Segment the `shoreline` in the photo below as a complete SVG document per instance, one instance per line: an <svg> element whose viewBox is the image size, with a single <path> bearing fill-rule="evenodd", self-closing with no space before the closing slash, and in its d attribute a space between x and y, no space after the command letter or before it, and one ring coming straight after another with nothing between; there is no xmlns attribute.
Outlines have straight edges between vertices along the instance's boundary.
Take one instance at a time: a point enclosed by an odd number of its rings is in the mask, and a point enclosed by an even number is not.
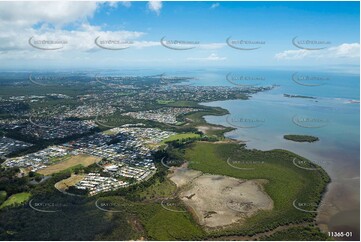
<svg viewBox="0 0 361 242"><path fill-rule="evenodd" d="M202 115L202 118L207 125L212 126L222 127L223 129L221 133L223 138L230 141L230 142L234 142L242 144L245 144L245 149L251 149L247 147L247 140L242 140L234 138L227 137L227 133L231 133L233 131L238 129L237 127L227 126L225 126L221 124L216 124L208 123L204 117L205 116L226 116L231 114L229 110L223 107L219 106L212 106L208 104L212 103L214 102L206 102L208 103L200 102L202 103L198 103L198 105L202 105L211 108L216 108L223 109L227 113L223 115L212 115L206 114ZM320 215L320 210L325 200L327 199L331 184L333 184L333 180L329 173L322 167L322 168L325 172L330 178L329 182L326 186L324 191L321 195L321 200L317 208L317 213L315 217L315 223L318 228L323 232L325 233L330 232L330 228L329 228L328 224L320 223L316 220L319 220L317 219ZM293 151L281 148L277 148L273 149L269 149L265 150L260 149L258 150L266 151L275 150L275 149L293 152L295 151ZM228 238L233 236L221 236L223 239L223 237ZM234 99L232 100L243 101L240 99ZM233 101L231 100L223 100L226 101ZM305 158L310 160L307 156ZM327 227L325 230L325 226ZM233 237L237 237L239 236L235 236ZM297 152L294 153L298 154Z"/></svg>

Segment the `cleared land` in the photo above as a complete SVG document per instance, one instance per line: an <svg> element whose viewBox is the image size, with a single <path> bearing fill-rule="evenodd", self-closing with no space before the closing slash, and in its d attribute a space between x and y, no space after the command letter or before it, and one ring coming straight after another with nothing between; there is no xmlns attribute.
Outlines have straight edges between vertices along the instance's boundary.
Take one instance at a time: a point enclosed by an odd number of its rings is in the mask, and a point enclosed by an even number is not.
<svg viewBox="0 0 361 242"><path fill-rule="evenodd" d="M194 213L199 224L211 228L215 228L230 225L237 222L241 223L248 217L250 217L260 210L271 210L273 207L273 201L263 190L262 183L266 181L252 180L242 180L230 177L217 175L203 174L198 171L189 170L184 168L177 168L174 172L174 176L171 176L171 180L176 183L178 187L184 187L183 191L179 193L179 197L187 206L191 208Z"/></svg>
<svg viewBox="0 0 361 242"><path fill-rule="evenodd" d="M293 207L293 201L296 200L305 204L303 209L312 211L316 209L314 204L319 204L323 193L328 182L329 178L325 171L318 166L310 162L308 165L319 168L311 171L296 167L292 162L295 157L300 159L303 158L291 152L283 150L262 151L256 150L249 150L238 144L218 144L203 142L197 142L186 149L185 159L192 161L189 165L190 168L196 170L209 174L229 176L234 178L251 180L256 179L263 179L269 181L264 186L264 191L273 199L274 207L272 210L264 210L258 211L255 215L248 218L241 226L237 226L237 234L254 234L259 233L292 223L312 222L317 213L306 213L298 210ZM215 198L208 196L208 201L212 203ZM230 228L229 232L233 234L235 230ZM207 195L211 193L212 188L207 191ZM227 157L231 158L227 163ZM216 231L214 235L219 234ZM246 170L243 168L251 168Z"/></svg>
<svg viewBox="0 0 361 242"><path fill-rule="evenodd" d="M47 167L36 172L44 175L48 175L56 173L67 169L77 165L81 165L85 167L86 167L97 162L101 160L101 158L87 155L78 155L70 158L64 161Z"/></svg>
<svg viewBox="0 0 361 242"><path fill-rule="evenodd" d="M1 209L5 207L14 205L19 204L21 204L25 202L30 198L31 194L26 192L22 192L24 193L18 193L11 196L0 206L0 210Z"/></svg>
<svg viewBox="0 0 361 242"><path fill-rule="evenodd" d="M222 127L207 125L209 126L204 125L202 126L198 126L195 128L199 129L197 130L205 134L209 134L212 131L221 131L226 129Z"/></svg>
<svg viewBox="0 0 361 242"><path fill-rule="evenodd" d="M186 167L187 164L185 163L182 167L176 168L177 167L172 167L171 169L173 172L171 176L170 175L170 180L174 182L177 186L178 187L182 187L189 183L194 179L202 175L202 172L194 170L188 169Z"/></svg>
<svg viewBox="0 0 361 242"><path fill-rule="evenodd" d="M66 189L71 186L75 186L74 185L82 180L84 176L82 175L72 175L72 176L66 179L60 181L54 185L59 191L65 192Z"/></svg>

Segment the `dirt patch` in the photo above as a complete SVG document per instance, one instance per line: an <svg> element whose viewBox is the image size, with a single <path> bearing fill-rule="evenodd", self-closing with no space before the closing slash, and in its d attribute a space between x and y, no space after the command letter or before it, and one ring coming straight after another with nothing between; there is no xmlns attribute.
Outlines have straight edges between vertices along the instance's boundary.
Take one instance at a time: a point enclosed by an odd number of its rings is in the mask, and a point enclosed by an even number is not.
<svg viewBox="0 0 361 242"><path fill-rule="evenodd" d="M68 187L73 186L77 183L81 181L84 177L84 175L72 175L72 176L66 179L60 181L54 185L59 191L65 192L66 189L68 189Z"/></svg>
<svg viewBox="0 0 361 242"><path fill-rule="evenodd" d="M225 129L224 127L210 126L197 126L196 129L197 127L198 131L203 132L201 133L207 134L208 131L220 130L224 130Z"/></svg>
<svg viewBox="0 0 361 242"><path fill-rule="evenodd" d="M201 172L183 168L176 168L170 179L174 182L181 188L182 188L178 195L179 197L193 213L200 225L210 228L224 227L236 223L243 223L249 217L261 210L269 210L273 209L273 200L264 192L263 185L268 181L264 180L242 180L230 177L218 175L202 174Z"/></svg>
<svg viewBox="0 0 361 242"><path fill-rule="evenodd" d="M173 181L176 185L179 188L184 186L191 182L194 179L202 175L203 173L199 171L193 170L186 168L186 164L181 167L177 168L173 167L170 169L174 171L174 172L170 177L171 181Z"/></svg>
<svg viewBox="0 0 361 242"><path fill-rule="evenodd" d="M87 155L78 155L70 158L66 160L53 165L51 165L45 168L38 171L36 172L45 175L49 175L55 173L65 170L69 168L80 164L86 167L97 162L101 160L101 158Z"/></svg>

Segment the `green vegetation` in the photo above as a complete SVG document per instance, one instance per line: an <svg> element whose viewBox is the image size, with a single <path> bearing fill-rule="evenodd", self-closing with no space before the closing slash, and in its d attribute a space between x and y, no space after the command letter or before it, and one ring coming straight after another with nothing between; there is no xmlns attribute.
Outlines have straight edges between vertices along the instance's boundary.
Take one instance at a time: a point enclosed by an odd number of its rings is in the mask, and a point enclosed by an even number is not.
<svg viewBox="0 0 361 242"><path fill-rule="evenodd" d="M288 94L284 94L284 97L293 98L301 98L312 99L316 99L316 98L311 96L297 95Z"/></svg>
<svg viewBox="0 0 361 242"><path fill-rule="evenodd" d="M158 201L150 202L151 201L143 202L132 202L118 196L109 196L105 197L101 197L98 204L111 204L111 207L107 207L108 210L113 210L120 211L121 215L124 211L124 216L128 217L128 221L130 220L130 226L127 227L133 227L133 239L139 239L140 237L144 237L148 240L194 240L201 239L205 235L201 228L196 223L190 214L186 213L178 213L167 210L160 204L163 199L159 199ZM182 210L186 209L180 205L175 205L175 210ZM116 229L111 232L112 234L118 230ZM134 224L138 224L138 226L133 226ZM119 213L111 213L115 215Z"/></svg>
<svg viewBox="0 0 361 242"><path fill-rule="evenodd" d="M5 191L0 191L0 207L2 203L6 200L7 196L7 192Z"/></svg>
<svg viewBox="0 0 361 242"><path fill-rule="evenodd" d="M45 182L33 187L31 191L34 207L36 203L46 204L40 208L46 210L55 210L58 212L50 213L44 213L33 210L26 206L8 207L0 211L0 224L2 225L0 231L0 240L27 240L30 238L35 241L40 240L129 240L138 238L131 227L128 223L129 217L127 210L111 214L100 210L95 207L95 198L66 196L56 190L54 184L66 178L70 177L70 172L66 171L55 174ZM45 205L50 204L50 206Z"/></svg>
<svg viewBox="0 0 361 242"><path fill-rule="evenodd" d="M201 239L204 235L204 233L200 227L198 226L189 213L174 212L166 210L159 204L153 204L142 208L140 212L142 221L145 223L145 228L147 232L148 239L153 240L197 240Z"/></svg>
<svg viewBox="0 0 361 242"><path fill-rule="evenodd" d="M200 134L188 132L189 133L182 133L174 135L162 141L161 144L165 144L167 142L178 140L186 139L199 138L201 137Z"/></svg>
<svg viewBox="0 0 361 242"><path fill-rule="evenodd" d="M298 142L309 142L309 143L318 141L319 139L318 137L307 135L297 135L291 134L293 135L284 135L284 139L293 141Z"/></svg>
<svg viewBox="0 0 361 242"><path fill-rule="evenodd" d="M0 95L3 97L15 96L28 95L41 95L55 93L59 93L59 92L65 95L74 96L87 93L92 91L92 89L90 85L87 86L82 84L74 84L66 86L62 85L63 86L44 86L32 84L29 80L29 84L19 85L9 85L5 87L7 88L1 88L0 91Z"/></svg>
<svg viewBox="0 0 361 242"><path fill-rule="evenodd" d="M217 144L206 142L201 142L176 148L172 147L174 141L169 144L173 156L181 156L185 154L186 159L199 161L190 164L191 168L210 173L227 175L239 178L252 179L261 178L270 181L265 186L266 191L272 198L275 204L275 210L268 212L261 212L249 219L244 226L206 233L195 221L190 213L176 212L169 211L163 208L160 203L166 197L172 197L176 189L175 185L166 178L167 172L166 168L157 163L158 173L146 182L127 188L94 197L72 197L61 194L55 190L54 184L59 181L68 178L73 169L54 174L49 180L36 186L31 189L34 201L65 204L67 205L58 212L53 214L43 214L22 206L3 209L0 215L0 223L6 224L4 231L0 231L0 240L23 240L30 237L36 240L96 240L137 240L142 238L149 240L199 240L226 235L252 235L259 232L267 231L281 225L306 221L311 223L314 215L300 212L292 207L292 202L295 197L304 202L319 201L321 193L328 179L323 170L311 171L302 170L294 166L291 158L297 155L282 150L268 151L247 150L238 144ZM234 164L234 166L256 166L255 170L242 171L231 167L225 161L229 155L231 160L258 161L264 161L263 163L247 164ZM107 201L119 212L115 213L105 212L96 208L94 203L98 199L103 202ZM168 151L159 151L156 155L157 160L167 155ZM176 210L185 210L182 203L178 202L174 205ZM323 234L311 232L308 237L316 239ZM27 218L22 225L17 223L19 217ZM86 168L80 168L87 171L96 166L92 165ZM45 227L49 233L43 233ZM277 234L278 238L282 238L282 234Z"/></svg>
<svg viewBox="0 0 361 242"><path fill-rule="evenodd" d="M158 181L160 180L155 181L155 183L145 189L141 191L136 192L141 198L142 199L147 199L162 198L171 197L174 192L175 192L176 188L175 184L174 184L170 181L167 179L162 182Z"/></svg>
<svg viewBox="0 0 361 242"><path fill-rule="evenodd" d="M25 202L30 198L31 194L26 192L21 193L15 194L11 196L4 202L2 204L0 207L0 209L5 208L3 207L14 206L19 205Z"/></svg>
<svg viewBox="0 0 361 242"><path fill-rule="evenodd" d="M190 101L176 101L174 102L168 103L168 105L166 106L173 107L193 107L195 108L200 107L204 107L200 105L196 102Z"/></svg>
<svg viewBox="0 0 361 242"><path fill-rule="evenodd" d="M280 150L266 151L247 150L238 144L215 144L203 142L192 143L196 141L216 141L224 139L224 133L234 129L206 123L204 115L224 116L229 112L223 108L203 106L194 101L180 100L181 96L174 92L163 93L159 96L145 95L155 78L142 78L130 83L141 88L127 92L111 90L105 85L99 83L95 86L89 82L94 78L87 77L74 83L50 86L42 86L29 83L1 88L0 95L5 98L14 95L44 95L52 93L60 93L70 95L70 99L62 99L48 96L38 102L31 102L27 100L15 107L17 111L26 110L52 110L60 112L64 106L73 108L90 103L95 100L100 103L109 103L114 107L120 107L122 112L146 110L151 110L163 107L185 107L196 108L202 110L179 116L177 125L164 124L148 120L139 120L123 115L118 111L108 116L98 117L98 124L104 124L100 129L95 129L88 133L55 140L42 140L22 135L17 128L8 132L0 129L1 134L36 145L10 155L17 156L40 150L54 144L59 144L125 124L134 123L142 123L147 127L154 127L179 133L163 141L168 145L167 150L161 150L155 154L157 173L147 181L125 188L91 197L71 197L60 192L53 186L58 182L69 177L73 174L100 170L95 164L85 167L79 164L54 174L48 179L40 183L28 182L33 180L38 181L44 176L33 172L23 178L20 169L0 169L0 203L1 207L0 216L0 240L85 240L203 240L224 235L249 235L270 230L280 225L313 221L314 215L296 210L292 205L293 200L312 204L320 202L321 195L329 179L326 173L321 169L313 171L302 170L292 164L292 158L299 156L289 152ZM250 219L241 227L234 227L207 233L196 222L190 212L172 212L162 207L161 202L166 198L173 197L178 188L167 178L167 169L158 163L163 156L180 161L189 160L191 168L209 173L225 175L246 179L268 179L265 190L272 197L275 207L273 211L260 212ZM273 238L279 240L286 238L307 239L321 238L323 234L311 227L301 236L297 237L303 227L293 229L277 233L266 239ZM226 99L247 99L247 94L238 92L225 96L219 95L215 92L211 98L208 93L197 99L203 101ZM30 196L37 203L45 204L42 209L56 210L56 213L42 213L25 206L13 206L29 200ZM110 213L97 208L94 203L98 200L112 204L108 209L116 209L118 213ZM236 162L233 166L257 168L253 170L239 170L226 163L228 155L233 160L249 161L244 165ZM181 202L175 199L174 210L187 210ZM93 95L102 91L98 99L87 99ZM123 102L121 96L137 97ZM12 113L0 113L4 117L12 117ZM59 162L61 158L52 158L53 163ZM56 204L57 207L47 207L46 204ZM84 94L92 94L84 99Z"/></svg>
<svg viewBox="0 0 361 242"><path fill-rule="evenodd" d="M157 104L166 105L164 104L169 104L175 101L171 100L157 100Z"/></svg>
<svg viewBox="0 0 361 242"><path fill-rule="evenodd" d="M16 168L6 169L2 167L0 167L0 178L1 176L0 183L0 191L5 191L7 194L7 196L11 196L11 195L24 192L28 192L30 188L28 184L29 178L24 176L24 177L17 175L20 173L20 169Z"/></svg>
<svg viewBox="0 0 361 242"><path fill-rule="evenodd" d="M265 179L269 181L264 186L266 191L274 201L274 209L271 211L263 211L248 219L244 225L236 230L231 229L226 233L231 234L251 235L273 229L281 225L286 225L291 223L312 222L316 214L301 212L293 207L293 201L297 199L297 201L309 204L319 204L321 200L321 196L324 191L329 179L328 175L321 169L317 169L312 171L301 169L293 165L292 159L299 156L290 152L283 150L262 151L256 150L246 150L243 145L233 144L218 144L202 142L197 142L185 151L185 159L196 162L190 163L190 168L207 173L225 175L242 179ZM315 210L315 207L303 207L303 209ZM230 157L231 163L227 164L227 157ZM236 169L239 168L253 168L248 170ZM310 166L317 166L309 163Z"/></svg>
<svg viewBox="0 0 361 242"><path fill-rule="evenodd" d="M60 163L58 162L64 161L70 158L72 156L69 154L66 155L61 157L51 157L50 159L50 163L53 164Z"/></svg>
<svg viewBox="0 0 361 242"><path fill-rule="evenodd" d="M233 130L234 128L220 126L218 125L212 125L208 124L204 118L204 116L208 115L217 116L222 116L228 114L229 114L227 110L220 108L217 107L213 108L207 108L206 110L188 114L183 117L190 122L189 126L193 127L204 126L211 128L205 133L210 136L216 136L222 138L224 133L228 132Z"/></svg>
<svg viewBox="0 0 361 242"><path fill-rule="evenodd" d="M277 232L270 236L265 236L261 238L261 240L270 241L310 241L312 237L313 242L314 241L324 241L329 240L333 240L325 234L320 231L317 227L313 227L309 226L310 227L300 227L290 228L286 230Z"/></svg>

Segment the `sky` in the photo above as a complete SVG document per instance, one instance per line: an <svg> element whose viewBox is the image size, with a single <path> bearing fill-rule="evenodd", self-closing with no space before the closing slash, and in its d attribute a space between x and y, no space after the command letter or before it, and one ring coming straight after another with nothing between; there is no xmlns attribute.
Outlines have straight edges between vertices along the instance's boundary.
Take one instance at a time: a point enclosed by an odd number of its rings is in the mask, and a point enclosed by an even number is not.
<svg viewBox="0 0 361 242"><path fill-rule="evenodd" d="M163 2L159 1L145 2L66 2L0 2L0 70L7 70L108 69L137 68L275 68L286 69L290 67L329 69L359 72L360 46L360 6L358 2Z"/></svg>

